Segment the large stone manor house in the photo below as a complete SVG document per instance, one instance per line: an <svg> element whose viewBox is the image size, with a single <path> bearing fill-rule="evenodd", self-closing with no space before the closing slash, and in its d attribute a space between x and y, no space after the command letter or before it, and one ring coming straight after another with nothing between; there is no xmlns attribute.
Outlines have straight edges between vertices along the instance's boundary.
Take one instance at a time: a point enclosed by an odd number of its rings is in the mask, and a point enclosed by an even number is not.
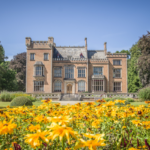
<svg viewBox="0 0 150 150"><path fill-rule="evenodd" d="M54 38L49 36L48 41L32 41L31 37L26 37L27 54L26 75L26 93L60 93L64 94L69 93L73 93L71 94L86 92L92 93L101 92L99 93L108 92L127 93L127 55L123 53L115 53L107 52L106 43L105 41L104 46L104 50L88 50L87 45L87 38L85 38L85 46L57 46L54 42Z"/></svg>

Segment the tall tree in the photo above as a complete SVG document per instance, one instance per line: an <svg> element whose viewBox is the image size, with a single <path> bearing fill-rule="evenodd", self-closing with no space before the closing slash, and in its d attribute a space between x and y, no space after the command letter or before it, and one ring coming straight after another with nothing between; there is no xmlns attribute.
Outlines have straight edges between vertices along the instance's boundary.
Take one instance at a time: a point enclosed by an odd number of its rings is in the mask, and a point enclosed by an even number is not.
<svg viewBox="0 0 150 150"><path fill-rule="evenodd" d="M138 60L138 67L140 80L143 86L144 86L150 83L150 32L146 33L148 34L142 36L139 40L138 46L141 50L141 55Z"/></svg>
<svg viewBox="0 0 150 150"><path fill-rule="evenodd" d="M129 50L122 50L120 51L116 51L116 53L126 53L127 55L128 60L129 59L131 54Z"/></svg>
<svg viewBox="0 0 150 150"><path fill-rule="evenodd" d="M0 90L15 91L17 90L17 84L15 76L16 72L14 71L15 70L9 69L9 62L2 62L0 65L5 71L1 73L2 76L0 82L1 87L0 85Z"/></svg>
<svg viewBox="0 0 150 150"><path fill-rule="evenodd" d="M14 56L12 60L11 59L9 67L14 70L16 71L16 77L18 85L18 90L21 91L25 91L26 79L26 52L25 52L18 54Z"/></svg>

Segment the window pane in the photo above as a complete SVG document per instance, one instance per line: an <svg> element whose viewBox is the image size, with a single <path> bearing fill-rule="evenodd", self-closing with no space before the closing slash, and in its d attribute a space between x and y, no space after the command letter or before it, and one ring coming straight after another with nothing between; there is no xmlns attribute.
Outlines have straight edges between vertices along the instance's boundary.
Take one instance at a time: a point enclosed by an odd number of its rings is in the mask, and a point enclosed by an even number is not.
<svg viewBox="0 0 150 150"><path fill-rule="evenodd" d="M34 91L44 91L44 81L34 81Z"/></svg>

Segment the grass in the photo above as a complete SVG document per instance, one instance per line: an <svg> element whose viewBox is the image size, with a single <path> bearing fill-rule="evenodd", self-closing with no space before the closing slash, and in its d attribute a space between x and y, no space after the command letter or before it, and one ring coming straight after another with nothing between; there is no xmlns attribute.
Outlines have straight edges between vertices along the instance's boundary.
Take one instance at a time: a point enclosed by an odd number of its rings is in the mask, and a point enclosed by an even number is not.
<svg viewBox="0 0 150 150"><path fill-rule="evenodd" d="M149 105L144 102L130 102L130 104L135 106L142 105L148 106ZM10 102L0 102L0 109L3 108L4 108L10 105ZM32 105L38 106L42 104L42 102L41 101L37 101L32 103L34 104ZM53 102L51 103L55 103L57 102ZM79 102L81 102L80 100Z"/></svg>
<svg viewBox="0 0 150 150"><path fill-rule="evenodd" d="M4 108L10 105L11 102L0 102L0 108ZM33 105L38 106L42 104L44 102L38 101L34 102L33 101ZM55 103L57 102L53 102L51 103Z"/></svg>

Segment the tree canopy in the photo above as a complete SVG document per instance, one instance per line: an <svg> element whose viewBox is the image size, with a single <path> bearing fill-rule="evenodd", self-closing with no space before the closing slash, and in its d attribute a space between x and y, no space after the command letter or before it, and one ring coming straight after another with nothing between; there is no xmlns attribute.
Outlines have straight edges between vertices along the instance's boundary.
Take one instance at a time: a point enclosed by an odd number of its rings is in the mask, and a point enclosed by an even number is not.
<svg viewBox="0 0 150 150"><path fill-rule="evenodd" d="M146 33L148 34L142 36L139 40L138 46L141 50L141 54L139 58L138 59L138 67L140 80L143 86L144 86L150 83L150 32Z"/></svg>
<svg viewBox="0 0 150 150"><path fill-rule="evenodd" d="M12 60L10 62L9 68L10 68L16 71L16 77L18 85L18 90L21 91L25 91L26 79L26 52L24 52L19 54L18 54L14 56Z"/></svg>

